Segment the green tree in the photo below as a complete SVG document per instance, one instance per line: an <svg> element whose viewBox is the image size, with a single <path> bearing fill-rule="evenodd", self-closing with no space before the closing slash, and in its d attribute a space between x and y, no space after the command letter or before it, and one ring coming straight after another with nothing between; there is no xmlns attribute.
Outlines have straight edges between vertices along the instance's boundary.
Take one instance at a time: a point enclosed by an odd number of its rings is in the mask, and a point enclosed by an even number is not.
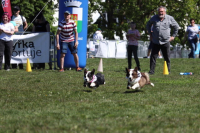
<svg viewBox="0 0 200 133"><path fill-rule="evenodd" d="M156 14L157 14L157 8L160 6L165 6L167 9L167 14L168 14L174 17L177 22L179 23L180 29L178 35L175 40L172 44L180 43L184 36L186 27L189 23L189 18L194 18L196 21L196 23L199 23L200 17L199 12L200 0L105 0L105 2L102 2L102 0L89 0L90 2L89 8L91 13L95 11L98 11L101 17L96 23L104 32L103 34L110 39L114 39L113 38L115 31L119 37L122 39L122 31L127 31L129 27L128 28L128 23L129 21L133 21L137 23L137 29L141 32L143 33L142 40L147 40L147 36L148 34L146 30L146 24L151 17L152 16ZM107 13L108 18L106 19L103 14L103 13ZM118 18L118 22L116 22L116 18Z"/></svg>
<svg viewBox="0 0 200 133"><path fill-rule="evenodd" d="M89 7L88 12L88 33L87 37L90 38L91 38L93 33L95 32L98 27L98 25L96 24L92 24L93 20L92 18L92 14L94 10L92 9L95 7L90 6L90 3L89 5L88 9Z"/></svg>
<svg viewBox="0 0 200 133"><path fill-rule="evenodd" d="M32 25L31 23L34 19L36 15L40 12L42 8L46 5L46 6L42 11L46 19L50 24L51 30L51 32L55 33L57 28L53 26L53 23L58 19L53 17L55 10L58 6L59 5L54 5L54 2L51 0L9 0L11 1L11 6L14 7L12 6L18 5L19 6L21 10L20 14L24 16L27 20L28 25L30 25L30 26L27 31L32 31ZM2 9L1 7L1 11L2 13Z"/></svg>

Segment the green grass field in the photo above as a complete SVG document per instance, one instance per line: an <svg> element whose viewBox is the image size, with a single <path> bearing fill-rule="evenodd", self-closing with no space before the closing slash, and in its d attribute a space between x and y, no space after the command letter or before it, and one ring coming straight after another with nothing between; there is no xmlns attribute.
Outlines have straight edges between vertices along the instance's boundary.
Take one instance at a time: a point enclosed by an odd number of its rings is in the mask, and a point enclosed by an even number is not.
<svg viewBox="0 0 200 133"><path fill-rule="evenodd" d="M156 74L150 75L151 81L155 84L155 88L147 85L139 91L126 90L127 81L125 71L125 67L127 67L127 59L103 59L103 65L106 84L96 89L83 88L83 72L77 72L74 70L67 70L63 73L59 73L58 70L33 70L33 72L27 72L23 70L0 71L0 132L5 133L15 132L19 133L38 132L45 132L52 133L62 132L85 133L159 133L196 133L200 132L200 59L171 59L171 75L163 75L163 71L164 59L157 59ZM93 69L97 69L99 64L100 59L96 58L92 59L88 59L86 68ZM149 72L149 59L140 59L142 72ZM193 72L195 75L179 75L180 72ZM133 60L133 65L136 63Z"/></svg>

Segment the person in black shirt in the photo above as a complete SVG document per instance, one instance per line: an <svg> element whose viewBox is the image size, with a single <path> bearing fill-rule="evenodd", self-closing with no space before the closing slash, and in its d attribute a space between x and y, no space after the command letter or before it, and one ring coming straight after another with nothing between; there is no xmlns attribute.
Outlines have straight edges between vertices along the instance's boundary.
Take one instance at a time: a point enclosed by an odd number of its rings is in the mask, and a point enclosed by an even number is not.
<svg viewBox="0 0 200 133"><path fill-rule="evenodd" d="M36 19L33 23L33 27L32 32L50 32L50 26L48 21L46 21L46 20L42 13L40 13L37 17ZM31 68L36 69L36 68L39 69L45 69L45 63L33 63L33 67ZM52 63L53 62L49 62L49 69L52 69ZM51 61L51 59L49 60Z"/></svg>

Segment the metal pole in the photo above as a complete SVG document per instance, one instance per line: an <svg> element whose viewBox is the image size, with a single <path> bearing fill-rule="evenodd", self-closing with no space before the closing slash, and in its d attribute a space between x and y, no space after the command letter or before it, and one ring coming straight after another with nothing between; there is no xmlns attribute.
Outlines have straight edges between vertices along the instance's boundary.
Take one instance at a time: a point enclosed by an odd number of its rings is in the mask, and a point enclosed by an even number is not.
<svg viewBox="0 0 200 133"><path fill-rule="evenodd" d="M36 16L30 24L22 34L23 35L27 30L33 22L37 17L43 10L47 5L50 1L50 0L45 4L45 5Z"/></svg>

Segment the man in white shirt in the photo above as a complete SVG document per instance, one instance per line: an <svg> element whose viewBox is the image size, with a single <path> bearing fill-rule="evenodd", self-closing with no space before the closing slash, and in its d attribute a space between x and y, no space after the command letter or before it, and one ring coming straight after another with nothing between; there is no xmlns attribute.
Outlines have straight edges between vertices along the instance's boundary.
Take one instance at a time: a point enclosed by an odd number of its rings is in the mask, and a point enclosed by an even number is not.
<svg viewBox="0 0 200 133"><path fill-rule="evenodd" d="M20 11L20 10L19 6L14 6L13 9L13 14L14 14L11 19L11 20L15 22L17 27L18 27L18 32L16 32L16 35L22 35L22 34L27 27L28 25L24 16L19 15ZM17 69L17 64L12 64L12 69ZM21 62L19 65L20 70L21 69L23 69L23 65Z"/></svg>
<svg viewBox="0 0 200 133"><path fill-rule="evenodd" d="M103 40L103 36L101 32L102 32L100 28L96 29L98 30L93 34L93 41L96 42Z"/></svg>
<svg viewBox="0 0 200 133"><path fill-rule="evenodd" d="M98 49L99 41L102 41L103 39L103 37L102 32L100 28L96 29L98 30L93 34L93 40L95 47L95 53L94 54L96 55Z"/></svg>
<svg viewBox="0 0 200 133"><path fill-rule="evenodd" d="M11 19L12 21L16 21L15 22L18 27L18 31L22 34L25 29L26 29L28 25L26 21L26 18L23 16L19 15L20 11L20 8L18 6L14 6L13 8L13 12L14 14Z"/></svg>

